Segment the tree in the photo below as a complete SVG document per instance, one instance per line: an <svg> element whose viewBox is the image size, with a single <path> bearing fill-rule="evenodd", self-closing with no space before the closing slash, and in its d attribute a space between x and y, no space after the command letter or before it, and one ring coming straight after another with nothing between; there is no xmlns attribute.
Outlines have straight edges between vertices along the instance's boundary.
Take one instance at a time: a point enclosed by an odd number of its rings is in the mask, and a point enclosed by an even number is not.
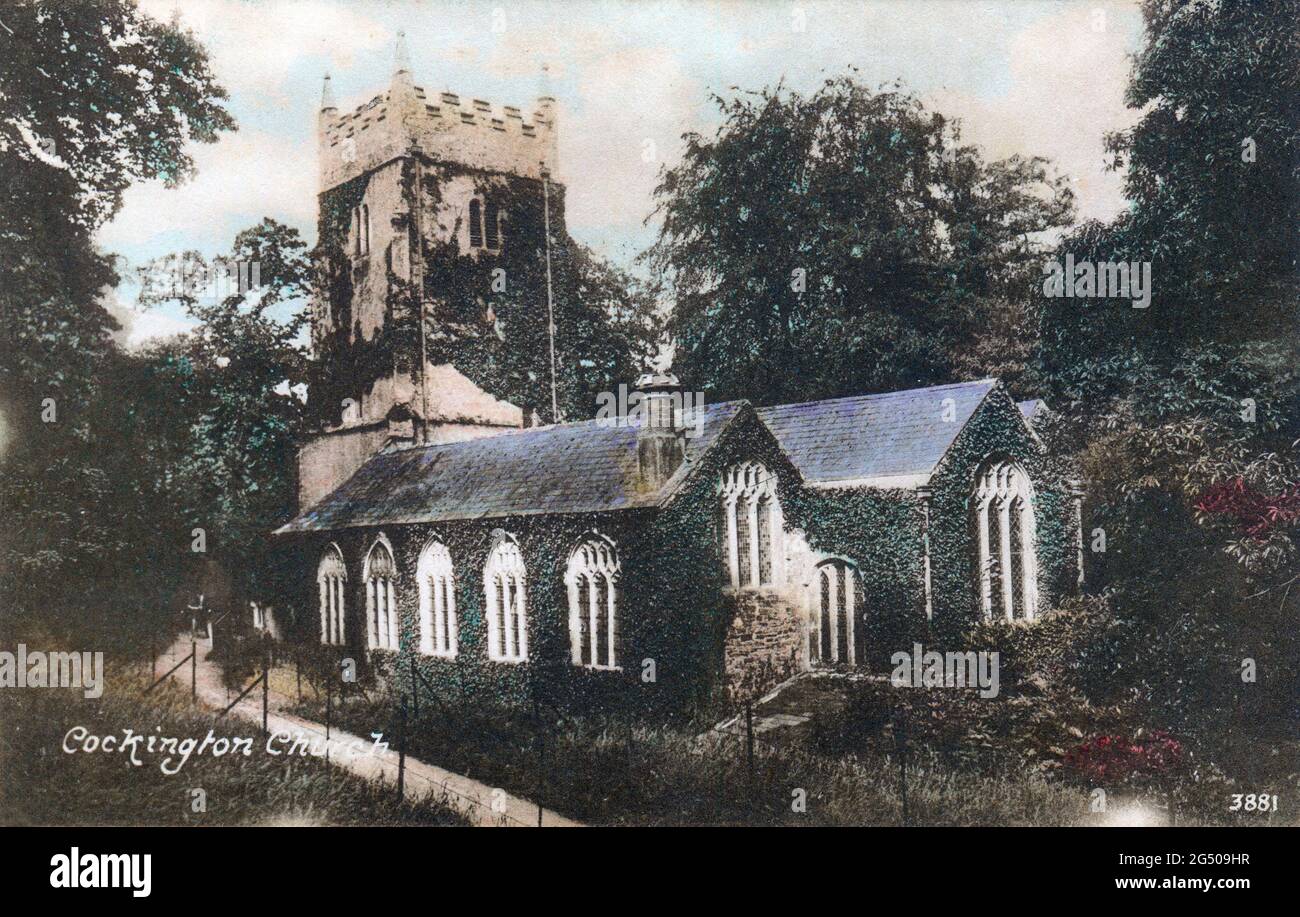
<svg viewBox="0 0 1300 917"><path fill-rule="evenodd" d="M0 418L5 430L0 506L8 522L0 549L0 601L16 611L49 609L119 560L128 541L109 507L119 488L105 469L122 445L97 425L96 412L112 397L110 383L119 365L109 338L116 325L100 302L100 290L119 281L110 256L95 249L91 233L120 208L122 194L131 182L155 177L179 183L193 171L185 144L211 141L234 123L221 104L226 95L212 77L204 50L187 32L144 16L130 0L77 0L56 4L21 1L0 10L0 211L6 218L0 225Z"/></svg>
<svg viewBox="0 0 1300 917"><path fill-rule="evenodd" d="M1042 296L1035 305L1043 330L1039 366L1053 405L1066 417L1090 485L1090 525L1105 530L1107 551L1094 556L1093 588L1112 592L1129 637L1128 659L1116 668L1134 673L1143 699L1203 727L1210 710L1234 709L1242 722L1240 661L1247 656L1271 673L1294 672L1300 661L1300 643L1294 636L1297 516L1294 511L1300 434L1300 342L1296 337L1296 231L1300 185L1300 123L1296 107L1300 44L1293 26L1300 16L1297 0L1199 2L1146 0L1146 44L1136 58L1126 103L1142 113L1134 128L1108 138L1116 168L1124 168L1130 209L1110 224L1087 223L1063 239L1054 254L1081 262L1125 261L1151 264L1150 306L1136 310L1128 300ZM1297 681L1274 674L1266 689L1250 695L1258 710L1276 713L1293 701Z"/></svg>
<svg viewBox="0 0 1300 917"><path fill-rule="evenodd" d="M961 145L958 127L895 87L874 94L847 76L829 80L810 96L777 88L717 101L724 120L714 139L688 133L682 164L664 172L656 192L659 238L644 256L674 308L669 325L679 370L689 382L706 387L714 399L748 397L762 403L817 398L936 382L949 376L952 350L970 338L988 306L1013 292L1042 247L1041 234L1070 221L1072 193L1041 159L1017 157L987 164L975 147Z"/></svg>
<svg viewBox="0 0 1300 917"><path fill-rule="evenodd" d="M154 305L167 300L179 301L200 326L175 341L156 347L140 361L139 371L164 385L169 417L161 426L151 426L151 403L134 399L122 406L131 416L123 419L142 436L137 448L158 460L145 470L145 492L171 495L175 515L159 525L158 539L188 548L194 528L203 530L208 554L222 564L244 594L254 591L266 569L270 532L296 510L296 445L305 418L301 387L306 382L306 355L300 342L306 319L300 305L310 292L314 270L298 231L268 218L237 235L230 256L209 263L193 252L170 256L143 267L145 305ZM256 285L241 285L240 277L257 280Z"/></svg>

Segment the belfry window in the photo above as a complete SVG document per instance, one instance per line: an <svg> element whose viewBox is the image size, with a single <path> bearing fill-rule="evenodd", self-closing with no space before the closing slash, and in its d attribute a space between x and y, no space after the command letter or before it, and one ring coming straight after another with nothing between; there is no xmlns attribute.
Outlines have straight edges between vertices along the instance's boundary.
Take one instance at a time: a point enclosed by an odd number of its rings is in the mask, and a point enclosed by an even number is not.
<svg viewBox="0 0 1300 917"><path fill-rule="evenodd" d="M491 251L500 251L502 238L500 209L497 201L489 200L483 201L477 198L472 198L468 205L469 242L470 248L484 248Z"/></svg>
<svg viewBox="0 0 1300 917"><path fill-rule="evenodd" d="M476 198L469 201L469 243L472 248L479 248L483 246L482 217L482 203Z"/></svg>
<svg viewBox="0 0 1300 917"><path fill-rule="evenodd" d="M488 200L484 207L484 232L485 248L495 251L500 249L500 231L498 205L494 200Z"/></svg>
<svg viewBox="0 0 1300 917"><path fill-rule="evenodd" d="M370 218L368 205L363 204L353 208L352 221L354 244L354 254L357 258L370 254Z"/></svg>

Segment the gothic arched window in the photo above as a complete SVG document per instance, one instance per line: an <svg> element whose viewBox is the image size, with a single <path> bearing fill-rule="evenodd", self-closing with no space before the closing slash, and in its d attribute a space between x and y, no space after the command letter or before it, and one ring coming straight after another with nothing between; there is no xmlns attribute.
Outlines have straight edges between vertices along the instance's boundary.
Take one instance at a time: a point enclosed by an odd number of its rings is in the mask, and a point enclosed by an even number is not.
<svg viewBox="0 0 1300 917"><path fill-rule="evenodd" d="M617 669L618 624L617 611L620 567L615 545L603 536L593 535L576 548L570 556L565 578L568 591L571 658L573 664L598 669Z"/></svg>
<svg viewBox="0 0 1300 917"><path fill-rule="evenodd" d="M363 576L366 592L366 603L369 647L373 649L398 650L398 617L395 608L395 566L391 549L386 539L381 534L372 547L366 559Z"/></svg>
<svg viewBox="0 0 1300 917"><path fill-rule="evenodd" d="M441 541L432 540L423 549L417 564L417 578L419 594L420 649L423 653L450 658L456 656L458 643L458 625L456 612L454 568L448 548Z"/></svg>
<svg viewBox="0 0 1300 917"><path fill-rule="evenodd" d="M859 621L864 605L861 575L854 564L842 559L830 559L818 565L813 583L814 592L809 630L808 658L811 664L823 663L858 664L861 660L862 632Z"/></svg>
<svg viewBox="0 0 1300 917"><path fill-rule="evenodd" d="M319 607L321 623L321 643L341 646L345 639L344 621L345 617L346 569L341 552L336 545L330 544L319 563L317 578L319 593Z"/></svg>
<svg viewBox="0 0 1300 917"><path fill-rule="evenodd" d="M1016 463L1001 458L985 461L977 475L973 507L976 541L976 557L982 613L990 620L996 611L1008 620L1032 620L1036 617L1038 600L1037 581L1036 533L1032 485L1024 469Z"/></svg>
<svg viewBox="0 0 1300 917"><path fill-rule="evenodd" d="M471 247L478 248L483 247L482 203L475 198L470 200L468 209L469 231L469 243Z"/></svg>
<svg viewBox="0 0 1300 917"><path fill-rule="evenodd" d="M370 253L370 218L368 205L362 204L353 208L352 215L352 223L354 243L354 255L359 258Z"/></svg>
<svg viewBox="0 0 1300 917"><path fill-rule="evenodd" d="M488 629L488 656L492 661L521 662L527 660L526 591L526 573L519 545L510 536L501 534L490 552L484 571L484 582Z"/></svg>
<svg viewBox="0 0 1300 917"><path fill-rule="evenodd" d="M730 583L733 588L750 588L776 585L783 581L781 534L782 530L782 513L776 496L776 477L760 464L747 462L732 467L723 474L721 498L726 531L723 539L724 551Z"/></svg>

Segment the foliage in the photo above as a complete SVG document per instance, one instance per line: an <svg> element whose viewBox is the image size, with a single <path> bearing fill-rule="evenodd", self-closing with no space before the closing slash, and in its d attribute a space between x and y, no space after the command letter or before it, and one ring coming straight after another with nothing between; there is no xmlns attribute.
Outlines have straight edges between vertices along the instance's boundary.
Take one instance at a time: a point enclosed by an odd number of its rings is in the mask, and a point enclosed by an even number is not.
<svg viewBox="0 0 1300 917"><path fill-rule="evenodd" d="M1300 120L1294 116L1300 48L1294 29L1278 27L1300 16L1295 0L1256 3L1150 0L1143 4L1147 43L1135 61L1127 102L1139 115L1134 127L1108 139L1116 168L1124 169L1130 209L1110 224L1085 223L1059 242L1057 259L1150 262L1153 289L1149 308L1135 310L1126 300L1042 297L1035 306L1043 332L1038 368L1050 402L1063 416L1062 441L1077 454L1089 487L1090 588L1110 593L1118 619L1099 647L1116 665L1115 686L1179 731L1236 736L1247 723L1267 741L1269 732L1295 722L1296 669L1300 648L1294 632L1297 517L1288 509L1300 472L1300 375L1296 370L1296 221L1300 180ZM1242 682L1246 659L1259 666L1259 681Z"/></svg>
<svg viewBox="0 0 1300 917"><path fill-rule="evenodd" d="M160 428L135 426L141 434L140 448L156 460L141 472L150 490L167 492L175 513L172 524L185 543L194 527L205 530L208 552L238 579L241 595L267 584L258 579L275 576L265 563L271 529L296 510L295 456L304 410L296 389L306 380L306 356L299 342L306 318L297 307L310 291L312 267L297 231L268 218L238 234L224 263L258 267L259 286L212 297L177 280L179 276L202 276L219 269L192 252L163 258L141 269L145 280L142 302L151 306L170 299L179 301L200 325L182 338L156 345L139 358L139 371L169 380L167 398L173 408ZM148 402L127 405L124 424L150 424Z"/></svg>
<svg viewBox="0 0 1300 917"><path fill-rule="evenodd" d="M226 96L212 78L204 51L189 34L145 16L126 0L8 4L0 15L0 101L0 209L8 217L0 231L0 457L0 508L8 521L0 549L0 601L17 615L43 611L67 624L97 623L135 604L136 615L122 623L125 630L144 622L137 600L159 581L106 596L85 614L79 597L103 592L86 584L121 579L121 571L144 569L137 539L143 519L131 488L117 474L130 459L111 424L105 423L123 364L109 340L116 325L100 301L101 290L119 281L110 257L94 248L91 233L116 212L129 182L152 178L181 182L193 169L185 144L211 141L234 124L220 103Z"/></svg>
<svg viewBox="0 0 1300 917"><path fill-rule="evenodd" d="M951 349L964 342L1037 257L1042 232L1067 224L1072 212L1072 193L1041 159L1018 157L987 163L976 148L961 144L958 127L895 86L874 94L848 76L828 80L810 96L776 87L730 99L716 98L724 123L713 139L687 133L682 164L663 173L656 195L661 234L645 257L674 306L669 327L682 377L706 388L717 401L743 396L763 405L906 387L944 379Z"/></svg>
<svg viewBox="0 0 1300 917"><path fill-rule="evenodd" d="M425 694L419 717L408 718L407 751L416 757L527 796L560 813L596 825L687 825L848 826L901 824L896 761L885 755L831 758L790 745L757 741L754 771L748 769L743 734L710 730L700 723L652 724L608 710L563 715L546 709L538 719L527 709L502 707L480 697L464 703L454 694L440 694L437 700ZM909 821L921 825L990 825L1069 824L1085 820L1086 798L1074 788L1051 786L1037 774L989 776L957 770L920 755L909 777ZM376 731L393 734L397 709L391 698L355 699L335 711L336 722L359 734ZM322 715L320 702L311 702L302 712L319 720ZM795 807L801 789L807 807ZM539 753L546 777L538 777Z"/></svg>
<svg viewBox="0 0 1300 917"><path fill-rule="evenodd" d="M1184 749L1178 741L1164 731L1157 731L1147 735L1130 739L1121 736L1099 735L1069 750L1064 760L1064 766L1070 774L1091 785L1118 786L1170 780L1184 765Z"/></svg>
<svg viewBox="0 0 1300 917"><path fill-rule="evenodd" d="M450 363L485 390L524 409L524 416L556 421L551 408L546 263L540 242L546 239L544 189L536 180L510 176L487 176L457 165L421 161L419 196L427 213L436 213L447 184L469 177L478 196L490 195L506 218L502 251L489 256L478 250L460 250L458 223L449 236L429 236L414 257L422 257L427 353L432 364ZM345 251L350 214L365 194L370 179L364 175L329 191L322 198L318 246L313 254L321 268L318 299L320 314L310 390L313 423L336 422L343 399L359 399L379 377L394 370L410 372L419 365L421 311L407 278L370 258L354 262ZM557 400L561 419L592 417L597 394L632 380L650 358L654 341L648 297L628 274L608 264L556 227L563 227L563 188L550 186L551 259ZM362 329L359 294L370 271L386 269L389 295L384 305L383 325L368 338ZM401 187L407 201L417 198L414 160L402 163Z"/></svg>

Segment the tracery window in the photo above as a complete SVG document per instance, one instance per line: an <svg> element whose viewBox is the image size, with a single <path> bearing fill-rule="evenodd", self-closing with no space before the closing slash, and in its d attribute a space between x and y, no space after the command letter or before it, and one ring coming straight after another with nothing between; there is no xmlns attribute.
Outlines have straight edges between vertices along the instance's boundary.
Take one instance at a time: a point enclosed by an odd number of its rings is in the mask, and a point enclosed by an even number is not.
<svg viewBox="0 0 1300 917"><path fill-rule="evenodd" d="M321 640L322 644L341 645L345 642L345 619L346 569L341 552L336 545L329 545L318 566L319 607L321 624Z"/></svg>
<svg viewBox="0 0 1300 917"><path fill-rule="evenodd" d="M818 564L813 582L814 594L813 613L809 629L808 657L810 664L858 664L861 660L861 618L864 606L861 576L856 566L844 559L831 559Z"/></svg>
<svg viewBox="0 0 1300 917"><path fill-rule="evenodd" d="M1038 600L1037 583L1036 532L1032 484L1023 468L1007 459L988 460L977 474L973 508L976 537L976 556L982 612L987 620L996 613L1008 620L1032 620L1036 617Z"/></svg>
<svg viewBox="0 0 1300 917"><path fill-rule="evenodd" d="M423 653L450 658L456 656L458 644L458 624L456 612L454 568L449 550L442 541L432 540L422 550L417 566L417 579L419 594L420 649Z"/></svg>
<svg viewBox="0 0 1300 917"><path fill-rule="evenodd" d="M510 536L501 535L490 552L484 571L484 582L488 629L488 654L491 661L520 662L527 660L528 649L526 617L526 573L519 545Z"/></svg>
<svg viewBox="0 0 1300 917"><path fill-rule="evenodd" d="M365 586L368 634L368 646L372 649L398 650L398 618L395 606L395 567L391 549L386 540L380 535L367 556L363 577Z"/></svg>
<svg viewBox="0 0 1300 917"><path fill-rule="evenodd" d="M775 476L759 463L745 462L728 469L723 476L721 497L725 530L723 536L724 552L729 580L732 588L754 588L779 584L783 579L781 556L782 514L777 497Z"/></svg>
<svg viewBox="0 0 1300 917"><path fill-rule="evenodd" d="M571 658L574 665L598 669L617 669L618 623L618 582L621 571L615 545L603 536L593 535L577 547L570 556L565 580L568 591Z"/></svg>

